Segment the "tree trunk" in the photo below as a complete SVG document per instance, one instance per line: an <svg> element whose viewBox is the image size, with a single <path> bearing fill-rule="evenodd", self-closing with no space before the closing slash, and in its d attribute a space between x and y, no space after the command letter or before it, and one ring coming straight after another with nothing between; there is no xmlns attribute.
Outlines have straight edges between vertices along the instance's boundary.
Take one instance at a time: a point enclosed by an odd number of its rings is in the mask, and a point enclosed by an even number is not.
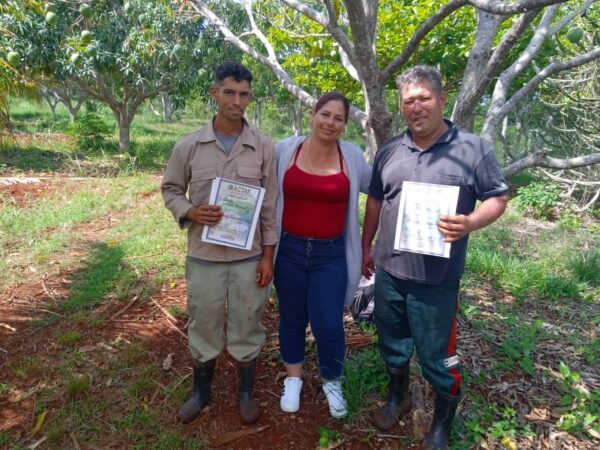
<svg viewBox="0 0 600 450"><path fill-rule="evenodd" d="M58 102L58 101L52 94L48 94L43 96L49 106L51 110L52 121L56 121L57 119L56 113L56 109Z"/></svg>
<svg viewBox="0 0 600 450"><path fill-rule="evenodd" d="M119 150L122 152L126 152L130 147L130 123L126 121L119 123Z"/></svg>
<svg viewBox="0 0 600 450"><path fill-rule="evenodd" d="M478 21L477 30L474 43L469 56L462 83L460 92L455 104L454 110L452 116L452 120L460 127L470 131L473 130L476 108L484 92L488 85L487 65L491 54L498 27L504 19L503 17L487 13L488 12L478 11Z"/></svg>
<svg viewBox="0 0 600 450"><path fill-rule="evenodd" d="M74 106L71 101L66 102L62 102L64 103L68 110L70 119L70 123L75 123L78 114L82 105L83 105L83 101L82 99L78 99L75 104Z"/></svg>
<svg viewBox="0 0 600 450"><path fill-rule="evenodd" d="M174 109L173 104L170 97L168 93L163 92L160 96L163 112L163 120L168 123L172 122Z"/></svg>
<svg viewBox="0 0 600 450"><path fill-rule="evenodd" d="M254 125L257 129L261 129L262 125L262 102L259 100L255 102L255 104L253 118Z"/></svg>
<svg viewBox="0 0 600 450"><path fill-rule="evenodd" d="M117 109L113 109L112 111L117 123L119 130L119 148L120 152L126 152L130 147L130 126L134 115L128 114L127 115L126 106L121 110Z"/></svg>
<svg viewBox="0 0 600 450"><path fill-rule="evenodd" d="M296 137L302 135L302 122L304 110L304 104L300 101L295 101L292 106L291 110L292 116L293 132Z"/></svg>
<svg viewBox="0 0 600 450"><path fill-rule="evenodd" d="M365 111L367 115L366 121L362 125L366 142L367 160L372 161L376 152L380 146L392 136L392 119L387 106L387 102L385 96L385 85L376 82L369 84L363 81L362 88L365 99Z"/></svg>

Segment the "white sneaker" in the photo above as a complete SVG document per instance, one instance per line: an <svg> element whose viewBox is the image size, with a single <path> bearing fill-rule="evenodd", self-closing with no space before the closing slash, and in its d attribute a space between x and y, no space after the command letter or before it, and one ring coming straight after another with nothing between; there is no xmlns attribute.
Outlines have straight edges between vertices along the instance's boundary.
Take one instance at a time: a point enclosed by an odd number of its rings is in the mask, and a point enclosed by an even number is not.
<svg viewBox="0 0 600 450"><path fill-rule="evenodd" d="M330 413L332 417L337 418L342 418L346 416L348 412L347 409L347 404L345 398L344 398L340 381L330 381L323 384L323 390L327 398L329 406Z"/></svg>
<svg viewBox="0 0 600 450"><path fill-rule="evenodd" d="M283 389L282 394L280 401L280 406L282 411L287 412L298 412L300 405L300 394L303 383L302 379L299 377L287 377L284 381Z"/></svg>

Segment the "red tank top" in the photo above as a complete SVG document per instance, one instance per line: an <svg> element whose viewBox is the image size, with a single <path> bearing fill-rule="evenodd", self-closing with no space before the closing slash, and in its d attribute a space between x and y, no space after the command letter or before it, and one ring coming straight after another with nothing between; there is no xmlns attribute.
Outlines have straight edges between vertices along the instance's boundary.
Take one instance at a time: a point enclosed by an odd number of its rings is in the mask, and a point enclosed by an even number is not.
<svg viewBox="0 0 600 450"><path fill-rule="evenodd" d="M348 178L343 170L343 158L338 145L341 172L331 175L317 175L308 173L300 169L296 163L299 154L302 148L302 143L296 151L293 163L285 173L283 183L284 205L282 223L283 230L300 237L312 237L322 239L330 239L341 235L344 230L350 183Z"/></svg>

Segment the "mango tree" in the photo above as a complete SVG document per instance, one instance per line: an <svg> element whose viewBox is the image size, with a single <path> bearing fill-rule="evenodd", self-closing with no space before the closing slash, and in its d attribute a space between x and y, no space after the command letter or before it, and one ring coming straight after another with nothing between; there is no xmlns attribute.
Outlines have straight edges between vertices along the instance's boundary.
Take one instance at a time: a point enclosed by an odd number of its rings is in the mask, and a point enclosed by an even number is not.
<svg viewBox="0 0 600 450"><path fill-rule="evenodd" d="M7 11L0 18L0 24L13 34L4 38L6 47L19 54L21 68L36 76L54 80L71 88L75 87L87 96L108 106L113 113L119 129L119 148L123 151L130 147L130 126L141 105L146 101L162 93L185 91L194 80L201 62L197 55L196 43L202 31L202 18L178 14L170 0L111 0L42 2L37 0L19 1L9 0Z"/></svg>
<svg viewBox="0 0 600 450"><path fill-rule="evenodd" d="M392 135L392 116L389 109L389 88L395 75L408 66L422 62L438 64L446 74L448 84L458 90L452 118L463 128L474 129L476 114L482 115L481 135L492 141L496 139L503 120L546 81L562 72L596 62L600 57L600 48L593 37L598 29L589 23L582 33L570 31L574 22L596 7L594 0L516 0L508 3L494 0L402 1L380 0L304 0L248 0L214 2L202 0L178 0L184 5L197 11L218 29L227 40L270 69L284 87L305 104L311 106L316 100L308 78L294 73L290 67L307 54L301 50L306 32L305 24L307 20L314 24L310 34L323 40L323 50L338 53L324 61L320 55L315 64L331 64L355 80L357 88L345 91L362 97L362 109L354 108L350 116L362 126L370 156ZM583 159L538 157L525 160L523 165L505 155L506 174L534 165L553 167L577 167L600 162L600 153L591 153ZM230 26L227 15L214 8L217 2L221 11L225 2L232 8L243 8L247 16L246 26L241 31ZM573 40L580 39L581 45L551 58L546 51L555 39L563 39L568 33ZM270 35L274 26L279 28L278 33L288 33L301 43L281 46ZM261 8L279 6L277 14L260 15ZM277 16L285 18L279 22L273 21ZM336 80L336 86L346 86Z"/></svg>
<svg viewBox="0 0 600 450"><path fill-rule="evenodd" d="M25 95L31 98L35 98L35 85L22 74L18 69L21 62L20 54L13 49L2 44L2 39L11 35L10 31L0 25L0 148L6 143L6 139L10 132L10 121L8 97L11 95ZM7 10L7 5L0 4L0 14L4 14Z"/></svg>

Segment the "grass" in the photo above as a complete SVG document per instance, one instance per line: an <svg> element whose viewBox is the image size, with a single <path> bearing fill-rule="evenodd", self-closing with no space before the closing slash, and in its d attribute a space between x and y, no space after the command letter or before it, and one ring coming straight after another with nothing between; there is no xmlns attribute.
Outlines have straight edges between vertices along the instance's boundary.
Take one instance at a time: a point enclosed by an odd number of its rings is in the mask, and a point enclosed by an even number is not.
<svg viewBox="0 0 600 450"><path fill-rule="evenodd" d="M137 176L74 182L72 186L68 181L65 189L58 191L51 198L44 198L44 208L33 206L22 208L9 204L0 204L0 267L0 282L5 283L13 281L21 276L18 272L19 266L35 263L43 264L61 256L62 250L86 232L85 224L108 214L128 209L133 205L138 204L141 195L156 191L157 187L156 179L146 176ZM62 255L61 260L64 256L68 259L69 255Z"/></svg>
<svg viewBox="0 0 600 450"><path fill-rule="evenodd" d="M518 300L528 299L536 299L557 301L563 299L584 299L595 295L600 275L600 252L593 250L582 252L573 250L584 246L597 247L600 243L600 235L594 233L590 234L586 229L572 230L551 229L532 236L523 232L510 223L511 218L502 218L499 223L472 236L466 263L466 281L483 278L497 287L506 290Z"/></svg>
<svg viewBox="0 0 600 450"><path fill-rule="evenodd" d="M72 400L75 399L88 397L91 383L91 380L88 376L84 375L82 376L71 376L67 379L66 388L67 397Z"/></svg>
<svg viewBox="0 0 600 450"><path fill-rule="evenodd" d="M348 357L344 365L344 376L342 380L342 384L348 405L348 420L355 420L359 414L365 412L365 408L368 406L364 399L370 397L380 398L387 393L387 383L388 377L385 370L385 366L375 346L369 346L354 354Z"/></svg>
<svg viewBox="0 0 600 450"><path fill-rule="evenodd" d="M80 341L81 337L81 332L77 330L67 330L69 331L64 331L57 334L57 341L61 344L66 347L72 347Z"/></svg>

